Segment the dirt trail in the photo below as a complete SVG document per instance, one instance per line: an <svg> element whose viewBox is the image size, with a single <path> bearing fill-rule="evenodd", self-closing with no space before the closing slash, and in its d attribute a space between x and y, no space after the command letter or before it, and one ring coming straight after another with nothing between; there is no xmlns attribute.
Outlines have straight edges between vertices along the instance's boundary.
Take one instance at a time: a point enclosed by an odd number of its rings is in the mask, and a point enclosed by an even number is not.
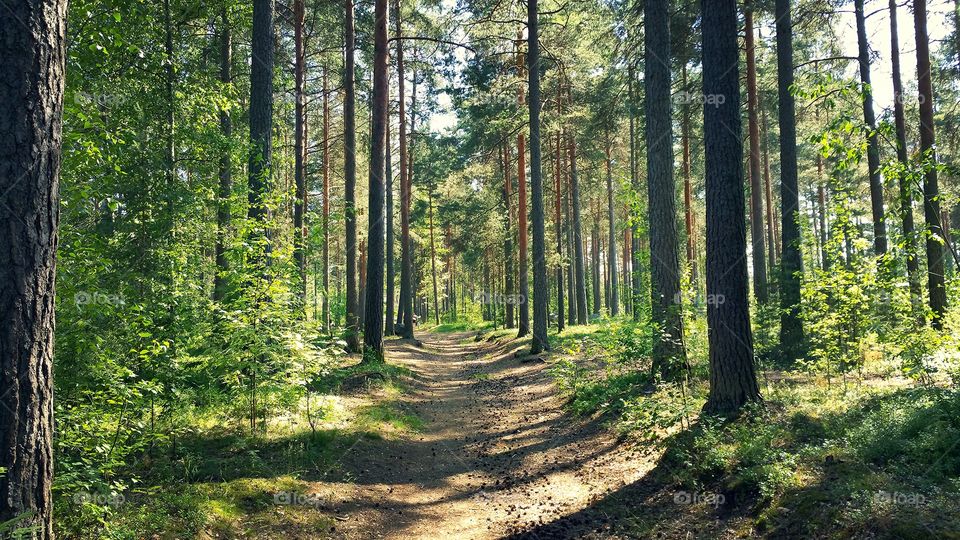
<svg viewBox="0 0 960 540"><path fill-rule="evenodd" d="M523 363L513 355L522 346L519 342L475 343L471 334L422 334L423 347L400 341L388 341L388 361L408 367L416 374L410 391L403 396L401 407L425 421L422 431L394 440L362 439L340 459L343 482L319 482L316 487L333 502L339 517L333 536L343 538L496 538L520 534L578 512L613 491L642 477L652 465L651 460L622 445L596 421L569 417L543 363ZM566 519L562 536L578 537L588 532L602 533L607 525L601 520Z"/></svg>

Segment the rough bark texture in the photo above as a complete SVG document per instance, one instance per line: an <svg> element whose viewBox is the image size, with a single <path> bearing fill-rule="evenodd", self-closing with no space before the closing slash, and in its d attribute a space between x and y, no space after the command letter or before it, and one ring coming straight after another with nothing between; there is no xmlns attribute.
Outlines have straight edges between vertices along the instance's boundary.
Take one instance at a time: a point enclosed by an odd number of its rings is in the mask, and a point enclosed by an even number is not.
<svg viewBox="0 0 960 540"><path fill-rule="evenodd" d="M344 172L345 186L344 203L346 274L346 340L348 351L359 352L359 336L357 274L357 244L355 192L356 186L355 65L355 43L354 10L353 0L345 0L345 67L343 76L344 96L343 112L344 116Z"/></svg>
<svg viewBox="0 0 960 540"><path fill-rule="evenodd" d="M708 305L710 389L704 411L713 414L734 414L747 402L759 400L760 396L754 368L752 333L750 327L743 182L741 124L737 32L737 4L735 0L702 0L703 14L702 30L703 78L703 92L705 96L725 96L723 104L705 104L704 109L707 225L706 276L708 299L716 299Z"/></svg>
<svg viewBox="0 0 960 540"><path fill-rule="evenodd" d="M789 363L804 355L804 343L803 329L800 317L800 279L802 272L802 258L800 241L795 104L790 88L794 84L792 30L790 0L776 0L775 10L776 28L779 114L781 171L781 213L782 229L781 272L779 289L781 300L781 323L780 334L781 354Z"/></svg>
<svg viewBox="0 0 960 540"><path fill-rule="evenodd" d="M859 70L861 81L862 103L865 125L869 131L867 153L874 237L874 251L876 255L881 255L887 252L887 243L883 201L882 185L880 175L880 162L878 140L876 133L876 121L873 105L870 69L869 45L865 25L864 0L855 0L854 5L858 39L858 50Z"/></svg>
<svg viewBox="0 0 960 540"><path fill-rule="evenodd" d="M307 164L307 120L305 87L306 67L304 28L305 9L303 0L294 0L295 85L295 151L295 164L294 168L295 184L294 223L294 259L298 271L299 283L298 293L301 306L306 307L306 246L307 232L305 221L307 202L306 168Z"/></svg>
<svg viewBox="0 0 960 540"><path fill-rule="evenodd" d="M644 33L645 55L645 130L647 150L647 176L651 264L651 284L652 318L655 328L653 355L653 370L666 379L674 379L687 368L681 317L680 273L675 195L676 189L673 171L674 161L672 140L669 0L647 0L644 5L644 12L646 29Z"/></svg>
<svg viewBox="0 0 960 540"><path fill-rule="evenodd" d="M940 219L941 218L937 169L933 166L936 162L935 141L934 110L929 51L929 38L927 30L927 13L925 0L914 0L914 17L917 61L920 120L920 152L930 163L923 180L925 223L930 232L926 242L929 305L933 317L931 323L934 328L941 329L947 303L944 276L944 263L943 230Z"/></svg>
<svg viewBox="0 0 960 540"><path fill-rule="evenodd" d="M562 184L563 166L561 157L563 153L560 133L558 131L555 138L555 151L554 188L555 192L554 211L555 231L557 242L556 251L558 262L556 271L557 291L557 322L558 332L562 332L564 328L564 294L563 248L562 197ZM558 95L557 108L559 114L560 110L560 101Z"/></svg>
<svg viewBox="0 0 960 540"><path fill-rule="evenodd" d="M389 76L388 71L388 47L387 28L389 17L388 0L375 0L372 114L368 185L368 222L367 263L365 277L364 332L364 359L370 361L383 361L384 291L384 253L385 231L384 223L385 187L384 171L385 165L385 150L388 115Z"/></svg>
<svg viewBox="0 0 960 540"><path fill-rule="evenodd" d="M398 75L399 125L399 133L401 209L401 263L399 316L400 322L399 334L402 338L413 339L413 268L412 245L410 235L410 223L411 187L409 177L406 128L405 95L405 78L403 56L402 25L402 14L397 1L395 5L395 13L397 57L396 62Z"/></svg>
<svg viewBox="0 0 960 540"><path fill-rule="evenodd" d="M526 168L526 144L524 131L522 128L517 135L517 169L518 191L518 242L519 246L518 269L519 300L517 304L518 314L518 337L525 337L529 332L530 318L528 272L528 242ZM519 77L524 79L523 54L518 52L517 59L517 65ZM522 84L518 92L518 104L522 107L524 103L524 89ZM522 42L522 34L517 43L519 47Z"/></svg>
<svg viewBox="0 0 960 540"><path fill-rule="evenodd" d="M5 231L0 236L0 302L3 321L0 348L0 467L7 470L0 478L0 523L18 518L17 527L36 527L35 538L53 539L51 486L53 475L53 364L56 255L59 217L59 181L64 79L66 2L57 0L30 0L7 4L0 14L0 112L0 221Z"/></svg>
<svg viewBox="0 0 960 540"><path fill-rule="evenodd" d="M762 183L761 168L759 120L758 111L759 107L756 66L755 41L753 19L753 1L746 0L744 4L745 26L745 38L747 74L749 151L750 180L751 234L754 294L758 303L766 303L768 299L768 290L763 215L763 200L764 192Z"/></svg>
<svg viewBox="0 0 960 540"><path fill-rule="evenodd" d="M531 352L536 353L550 349L547 332L548 324L549 295L547 273L545 225L545 215L543 199L543 183L542 170L540 118L541 107L540 74L537 0L528 0L528 50L527 61L529 104L530 165L531 214L533 247L533 284L534 288L533 309L533 335Z"/></svg>
<svg viewBox="0 0 960 540"><path fill-rule="evenodd" d="M248 217L254 220L265 220L267 211L264 200L271 183L272 151L272 142L271 137L273 105L274 29L274 0L255 0L253 4L253 19L251 79L249 117L251 146L248 165L249 182L248 193L249 202Z"/></svg>

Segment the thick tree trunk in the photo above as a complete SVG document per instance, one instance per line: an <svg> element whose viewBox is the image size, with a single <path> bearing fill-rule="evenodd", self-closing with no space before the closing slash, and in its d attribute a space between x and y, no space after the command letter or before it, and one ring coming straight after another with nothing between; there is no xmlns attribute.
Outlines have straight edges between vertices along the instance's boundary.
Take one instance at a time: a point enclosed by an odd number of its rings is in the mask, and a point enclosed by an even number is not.
<svg viewBox="0 0 960 540"><path fill-rule="evenodd" d="M651 284L652 320L656 327L654 341L652 370L667 380L674 380L689 369L686 359L681 316L680 271L676 225L675 181L673 173L674 161L672 141L670 47L670 20L668 0L649 0L643 5L646 29L644 33L646 94L645 99L649 224L651 259Z"/></svg>
<svg viewBox="0 0 960 540"><path fill-rule="evenodd" d="M790 0L776 0L775 6L777 57L781 171L781 197L782 245L780 286L781 308L781 323L780 334L781 354L789 363L804 355L804 337L800 314L800 282L802 271L802 258L800 242L795 104L791 88L794 84L793 61L792 26Z"/></svg>
<svg viewBox="0 0 960 540"><path fill-rule="evenodd" d="M231 198L233 186L230 141L232 134L232 121L229 109L223 108L219 113L221 133L224 138L224 147L221 154L219 165L219 174L217 224L217 240L215 249L216 271L214 279L214 301L223 301L227 291L226 274L228 270L228 261L226 255L226 241L231 219L229 198ZM226 10L221 13L220 44L220 82L227 86L232 83L232 35Z"/></svg>
<svg viewBox="0 0 960 540"><path fill-rule="evenodd" d="M898 176L899 198L907 272L912 304L916 313L921 317L922 295L916 244L912 197L912 189L907 172L909 161L907 150L903 87L900 64L900 55L898 39L897 4L895 0L889 0L892 76L894 92L894 115L897 158L903 170Z"/></svg>
<svg viewBox="0 0 960 540"><path fill-rule="evenodd" d="M932 326L937 329L942 329L947 305L944 270L944 253L942 241L944 233L941 221L938 180L936 165L934 112L929 49L929 38L927 30L927 17L926 0L914 0L914 18L917 60L920 119L920 152L928 164L923 183L925 223L931 234L927 237L926 246L929 306L932 312Z"/></svg>
<svg viewBox="0 0 960 540"><path fill-rule="evenodd" d="M732 135L741 133L741 126L737 31L737 5L735 0L702 0L703 95L708 96L725 96L723 103L704 104L704 119L707 221L707 263L706 267L710 377L710 391L704 409L706 413L727 415L737 413L745 403L761 399L754 369L753 346L749 314L748 274L745 255L746 247L743 171L742 167L743 145L741 137Z"/></svg>
<svg viewBox="0 0 960 540"><path fill-rule="evenodd" d="M744 4L746 61L747 65L747 73L749 153L751 195L750 199L751 213L751 231L754 295L758 303L766 303L768 299L766 249L764 244L763 201L764 192L762 184L758 110L759 106L757 84L755 42L753 19L753 0L746 0Z"/></svg>
<svg viewBox="0 0 960 540"><path fill-rule="evenodd" d="M609 236L607 252L608 256L608 277L611 290L609 311L611 316L619 316L619 283L617 267L616 230L614 207L614 193L612 177L612 167L610 133L608 129L606 136L606 168L608 215L608 228Z"/></svg>
<svg viewBox="0 0 960 540"><path fill-rule="evenodd" d="M872 214L874 235L874 253L879 256L885 254L887 250L887 243L883 201L882 182L880 176L880 162L878 140L876 132L876 121L873 106L870 66L869 45L865 25L864 0L854 0L854 5L858 39L858 51L859 69L861 81L862 103L865 124L869 131L867 152Z"/></svg>
<svg viewBox="0 0 960 540"><path fill-rule="evenodd" d="M529 105L530 167L531 213L533 248L533 286L534 290L533 319L533 337L530 351L535 354L550 349L548 334L549 285L547 279L545 222L545 214L543 198L542 151L540 124L541 98L540 87L540 59L538 23L537 0L528 0L528 16L527 20L528 34L528 49L527 62Z"/></svg>
<svg viewBox="0 0 960 540"><path fill-rule="evenodd" d="M306 251L307 231L305 223L307 204L306 168L307 164L307 120L305 87L306 65L304 34L304 25L305 15L304 0L294 0L293 8L294 14L295 74L295 164L294 169L295 183L294 224L294 258L299 277L299 288L297 292L301 306L306 307Z"/></svg>
<svg viewBox="0 0 960 540"><path fill-rule="evenodd" d="M388 115L389 82L388 63L389 59L387 29L389 18L388 0L376 0L374 15L374 46L372 112L368 191L368 235L365 283L364 328L364 359L368 361L383 361L384 292L385 196L385 151Z"/></svg>
<svg viewBox="0 0 960 540"><path fill-rule="evenodd" d="M273 98L274 34L274 0L253 0L253 15L252 54L254 60L251 65L250 126L250 149L248 166L249 184L249 199L248 216L251 220L258 221L257 227L264 227L267 216L265 197L271 186L272 148L271 132L272 128Z"/></svg>
<svg viewBox="0 0 960 540"><path fill-rule="evenodd" d="M66 43L65 29L67 8L65 0L29 0L8 4L0 14L0 76L6 83L0 85L0 172L0 222L5 230L0 236L0 313L3 319L0 344L0 466L6 472L0 476L0 523L16 520L16 528L35 528L32 538L52 539L53 419L53 372L56 256L59 215L59 184Z"/></svg>
<svg viewBox="0 0 960 540"><path fill-rule="evenodd" d="M354 0L345 0L345 69L343 79L344 93L344 154L345 202L346 298L346 340L348 351L359 352L359 322L358 318L357 261L356 200L355 202L356 174L355 60Z"/></svg>

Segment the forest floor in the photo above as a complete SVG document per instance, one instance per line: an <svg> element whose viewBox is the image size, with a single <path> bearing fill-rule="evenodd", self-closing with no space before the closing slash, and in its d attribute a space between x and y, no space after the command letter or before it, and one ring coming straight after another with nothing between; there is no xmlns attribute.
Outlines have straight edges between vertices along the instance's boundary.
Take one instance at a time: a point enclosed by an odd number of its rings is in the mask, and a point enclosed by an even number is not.
<svg viewBox="0 0 960 540"><path fill-rule="evenodd" d="M599 499L645 475L656 464L652 456L644 456L640 449L619 443L616 436L595 420L569 417L543 360L519 358L514 354L528 346L526 340L476 341L473 333L421 333L422 345L402 340L388 340L388 361L411 370L406 391L391 405L420 420L419 427L388 438L360 438L337 459L335 479L308 483L304 501L317 501L337 517L327 533L336 538L492 538L528 534L532 537L557 537L561 531L535 533L563 516L575 515ZM572 537L601 533L611 525L600 517L569 520L562 528L562 535ZM259 530L266 537L290 526L277 520L278 531Z"/></svg>

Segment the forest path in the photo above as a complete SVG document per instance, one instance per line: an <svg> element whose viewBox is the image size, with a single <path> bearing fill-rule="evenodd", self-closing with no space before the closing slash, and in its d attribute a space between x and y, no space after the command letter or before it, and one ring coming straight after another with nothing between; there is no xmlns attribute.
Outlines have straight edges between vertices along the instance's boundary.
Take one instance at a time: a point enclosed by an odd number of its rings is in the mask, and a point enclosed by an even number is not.
<svg viewBox="0 0 960 540"><path fill-rule="evenodd" d="M474 334L462 333L442 334L422 333L422 347L406 341L390 340L387 345L389 361L411 369L415 374L408 390L395 405L423 420L423 429L390 439L361 439L339 461L343 482L319 482L315 487L330 498L340 516L332 536L342 538L495 538L526 533L564 516L574 516L600 498L642 477L654 466L651 460L618 443L615 436L594 420L569 417L543 361L524 363L513 354L528 346L528 340L473 341ZM606 528L605 522L564 519L563 536L577 537Z"/></svg>

